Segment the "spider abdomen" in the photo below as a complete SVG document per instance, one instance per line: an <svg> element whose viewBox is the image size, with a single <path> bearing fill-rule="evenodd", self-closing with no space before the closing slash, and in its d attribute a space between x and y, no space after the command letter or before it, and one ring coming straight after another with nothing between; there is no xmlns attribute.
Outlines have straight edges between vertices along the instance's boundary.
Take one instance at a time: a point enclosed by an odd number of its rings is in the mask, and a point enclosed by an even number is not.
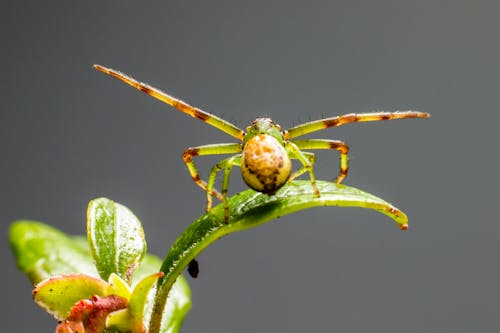
<svg viewBox="0 0 500 333"><path fill-rule="evenodd" d="M266 134L258 134L247 141L242 152L241 169L242 177L245 183L254 190L267 194L273 194L283 186L290 176L292 165L287 152L283 146L277 139L270 135Z"/></svg>

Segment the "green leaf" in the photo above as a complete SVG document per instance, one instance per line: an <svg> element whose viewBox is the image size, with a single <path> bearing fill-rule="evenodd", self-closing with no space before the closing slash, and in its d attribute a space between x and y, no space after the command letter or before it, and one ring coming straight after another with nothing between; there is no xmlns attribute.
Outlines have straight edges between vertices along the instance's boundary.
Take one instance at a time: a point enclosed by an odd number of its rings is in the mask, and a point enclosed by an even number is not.
<svg viewBox="0 0 500 333"><path fill-rule="evenodd" d="M130 299L131 295L131 290L129 285L122 279L117 275L114 273L112 273L109 278L108 282L110 286L109 293L109 295L114 295L119 296L125 299Z"/></svg>
<svg viewBox="0 0 500 333"><path fill-rule="evenodd" d="M10 244L15 256L19 269L25 273L34 285L52 276L68 273L82 273L93 276L98 276L98 275L86 244L81 242L81 237L71 237L54 228L39 222L26 220L15 221L10 227L9 232Z"/></svg>
<svg viewBox="0 0 500 333"><path fill-rule="evenodd" d="M149 320L154 301L154 296L156 292L156 287L155 283L159 277L164 273L156 273L146 277L137 283L130 298L130 306L126 309L110 313L107 318L106 327L120 331L129 331L132 333L142 333L147 331L146 326ZM185 316L190 309L191 305L190 296L190 289L185 279L180 275L169 295L169 300L163 312L161 332L166 332L175 333L179 331Z"/></svg>
<svg viewBox="0 0 500 333"><path fill-rule="evenodd" d="M144 324L143 320L145 313L145 306L148 300L148 296L150 292L152 287L158 279L159 277L163 276L163 273L159 272L144 278L135 287L133 291L132 295L130 299L130 306L129 308L131 320L131 327L132 333L141 333L144 329Z"/></svg>
<svg viewBox="0 0 500 333"><path fill-rule="evenodd" d="M78 236L70 236L50 226L39 222L22 220L14 222L9 229L9 238L19 269L27 274L33 284L37 284L53 276L65 274L75 274L82 273L97 278L99 275L94 265L86 237ZM189 285L181 275L174 285L170 294L169 303L164 309L163 322L163 327L174 328L179 327L191 306ZM133 280L139 282L147 276L158 272L162 261L154 255L146 254L137 270L133 273ZM155 288L149 293L145 308L146 324L149 320L154 301ZM125 296L125 292L119 291L125 287L119 285L116 278L109 278L112 284L110 292ZM170 330L170 332L177 332L177 330Z"/></svg>
<svg viewBox="0 0 500 333"><path fill-rule="evenodd" d="M69 274L67 275L61 275L52 277L39 283L33 291L33 295L35 302L59 320L63 320L67 318L72 308L78 301L91 298L96 295L99 296L106 296L110 290L110 285L104 281L100 279L82 274Z"/></svg>
<svg viewBox="0 0 500 333"><path fill-rule="evenodd" d="M249 190L237 194L228 199L229 209L231 215L228 223L225 222L223 205L219 205L193 222L174 243L163 262L161 270L166 275L160 280L150 326L150 332L155 333L159 332L158 322L161 316L163 307L171 302L166 302L167 297L174 282L191 260L195 258L199 253L215 241L225 235L257 226L273 219L296 211L319 206L339 206L369 208L391 217L402 230L408 229L408 221L405 214L384 200L355 188L324 181L318 181L317 185L321 195L316 197L310 181L294 181L285 186L274 195L270 196Z"/></svg>
<svg viewBox="0 0 500 333"><path fill-rule="evenodd" d="M105 198L98 198L90 202L87 212L87 233L92 255L94 257L98 271L102 278L107 280L111 273L115 273L130 283L133 271L137 268L146 251L146 243L144 237L144 233L140 222L137 218L129 209L122 205Z"/></svg>
<svg viewBox="0 0 500 333"><path fill-rule="evenodd" d="M106 328L112 332L127 332L136 333L131 331L131 321L130 312L128 308L112 312L107 316L105 324Z"/></svg>
<svg viewBox="0 0 500 333"><path fill-rule="evenodd" d="M170 292L168 301L163 311L162 315L161 332L164 333L174 333L178 332L186 315L191 307L191 292L188 284L185 278L181 274L175 282ZM138 283L152 274L159 272L161 261L158 257L151 255L146 255L141 264L134 274L134 281L139 281ZM145 325L148 325L151 315L154 303L154 297L156 293L156 285L154 285L147 295L147 299L144 305L144 317L143 321ZM136 292L134 288L134 293Z"/></svg>
<svg viewBox="0 0 500 333"><path fill-rule="evenodd" d="M40 222L25 220L15 221L10 227L9 232L10 244L16 260L19 269L28 276L32 283L36 284L52 276L71 273L80 273L96 277L100 276L95 268L95 264L90 254L87 237L79 236L70 236L50 226ZM133 275L134 281L139 281L146 276L158 272L162 261L156 256L150 254L146 254L141 264Z"/></svg>

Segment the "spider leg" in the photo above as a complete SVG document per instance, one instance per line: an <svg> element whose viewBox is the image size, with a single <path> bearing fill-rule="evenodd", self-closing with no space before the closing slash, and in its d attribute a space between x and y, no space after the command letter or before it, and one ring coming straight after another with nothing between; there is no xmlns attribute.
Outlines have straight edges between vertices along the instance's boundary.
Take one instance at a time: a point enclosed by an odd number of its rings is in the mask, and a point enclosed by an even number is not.
<svg viewBox="0 0 500 333"><path fill-rule="evenodd" d="M355 113L332 117L313 121L302 124L289 129L283 132L284 139L287 140L324 129L351 123L356 122L361 122L376 121L415 118L426 118L431 117L429 113L414 111L400 111L396 112L385 112L363 113L355 114Z"/></svg>
<svg viewBox="0 0 500 333"><path fill-rule="evenodd" d="M295 143L291 141L287 141L285 144L285 149L290 152L292 157L298 159L301 164L302 164L302 168L294 173L290 178L295 178L300 175L307 171L310 176L311 184L314 190L316 195L319 196L320 194L316 184L315 176L313 170L313 162L311 162L310 153L307 154L301 151L301 150ZM314 161L314 158L311 159Z"/></svg>
<svg viewBox="0 0 500 333"><path fill-rule="evenodd" d="M301 169L298 170L291 174L288 180L290 182L297 178L307 171L307 169L303 164L301 168ZM306 152L302 151L303 155L306 156L306 157L313 166L315 163L315 154L310 152ZM295 159L299 159L293 155L289 158Z"/></svg>
<svg viewBox="0 0 500 333"><path fill-rule="evenodd" d="M97 64L92 67L123 82L169 105L192 117L203 121L236 138L242 140L245 134L245 132L233 124L214 115L192 106L187 103L168 94L154 87L142 82L140 82L129 76L121 72Z"/></svg>
<svg viewBox="0 0 500 333"><path fill-rule="evenodd" d="M210 173L207 184L207 205L206 212L210 211L212 204L212 190L215 182L216 176L219 171L224 170L222 186L221 190L222 196L222 200L224 208L224 212L225 222L228 223L229 219L229 210L227 198L229 183L229 179L233 166L240 166L241 162L241 154L236 154L219 162L215 164Z"/></svg>
<svg viewBox="0 0 500 333"><path fill-rule="evenodd" d="M339 174L334 181L336 183L340 183L346 177L348 170L348 155L349 149L348 145L343 142L338 140L318 139L310 139L306 140L293 140L299 149L306 149L304 150L313 149L332 149L340 151L340 169Z"/></svg>
<svg viewBox="0 0 500 333"><path fill-rule="evenodd" d="M207 195L212 195L223 201L224 199L222 194L215 190L211 189L209 194L208 189L207 183L200 178L198 170L193 160L193 157L198 156L209 155L230 154L239 153L242 149L242 145L239 143L224 143L222 144L216 144L206 145L195 147L191 147L186 149L183 154L183 159L194 182L205 191L207 192ZM213 183L212 186L213 189Z"/></svg>

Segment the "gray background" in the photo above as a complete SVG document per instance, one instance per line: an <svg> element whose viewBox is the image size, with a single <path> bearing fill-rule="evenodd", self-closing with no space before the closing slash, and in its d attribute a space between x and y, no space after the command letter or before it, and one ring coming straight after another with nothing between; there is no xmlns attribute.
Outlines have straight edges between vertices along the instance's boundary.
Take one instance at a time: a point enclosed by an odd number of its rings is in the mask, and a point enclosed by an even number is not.
<svg viewBox="0 0 500 333"><path fill-rule="evenodd" d="M410 231L402 232L386 217L372 211L349 208L318 208L290 215L255 229L226 237L200 255L201 277L190 281L194 305L184 325L183 332L491 332L500 331L500 228L498 216L499 194L499 101L500 55L498 3L493 1L159 1L155 2L89 1L3 1L1 11L0 187L1 254L3 295L0 310L4 332L53 332L56 322L32 302L29 282L16 268L6 240L9 222L23 217L43 221L73 234L85 233L85 208L90 199L103 195L129 206L143 222L150 251L163 256L177 236L204 210L204 193L193 184L180 157L184 147L235 140L216 129L187 116L91 69L94 62L125 71L193 104L244 127L257 116L268 115L285 128L320 117L375 110L418 109L432 113L432 119L356 124L315 133L312 137L342 139L351 146L350 173L345 182L389 200L410 215ZM317 178L331 179L337 175L337 154L318 153ZM236 171L231 184L232 194L243 188ZM199 158L200 167L204 173L216 159Z"/></svg>

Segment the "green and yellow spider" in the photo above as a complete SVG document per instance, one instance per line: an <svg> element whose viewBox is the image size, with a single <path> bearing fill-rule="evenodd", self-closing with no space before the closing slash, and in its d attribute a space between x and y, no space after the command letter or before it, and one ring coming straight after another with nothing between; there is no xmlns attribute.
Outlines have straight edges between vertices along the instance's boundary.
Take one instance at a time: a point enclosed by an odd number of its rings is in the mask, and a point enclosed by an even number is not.
<svg viewBox="0 0 500 333"><path fill-rule="evenodd" d="M205 145L186 149L183 154L183 159L194 182L207 193L207 213L212 208L212 196L216 197L223 202L226 222L230 219L227 198L229 178L233 166L240 166L242 178L247 185L256 191L271 195L275 194L286 182L294 179L308 171L315 194L321 195L317 187L313 170L315 159L314 153L302 151L314 149L332 149L340 152L340 171L334 182L339 183L346 177L348 169L348 155L349 147L343 141L324 139L310 139L296 140L295 138L324 129L355 122L377 121L412 118L428 118L431 114L415 111L393 112L382 112L350 114L321 119L301 124L284 131L269 118L257 118L244 131L231 123L202 110L192 106L149 85L138 81L127 75L118 71L95 64L94 68L124 82L137 89L193 117L201 120L238 139L239 143L222 143ZM231 154L233 155L217 163L212 169L206 182L201 179L193 158L197 156ZM217 172L224 170L221 193L214 188ZM291 159L297 159L303 167L293 173Z"/></svg>

